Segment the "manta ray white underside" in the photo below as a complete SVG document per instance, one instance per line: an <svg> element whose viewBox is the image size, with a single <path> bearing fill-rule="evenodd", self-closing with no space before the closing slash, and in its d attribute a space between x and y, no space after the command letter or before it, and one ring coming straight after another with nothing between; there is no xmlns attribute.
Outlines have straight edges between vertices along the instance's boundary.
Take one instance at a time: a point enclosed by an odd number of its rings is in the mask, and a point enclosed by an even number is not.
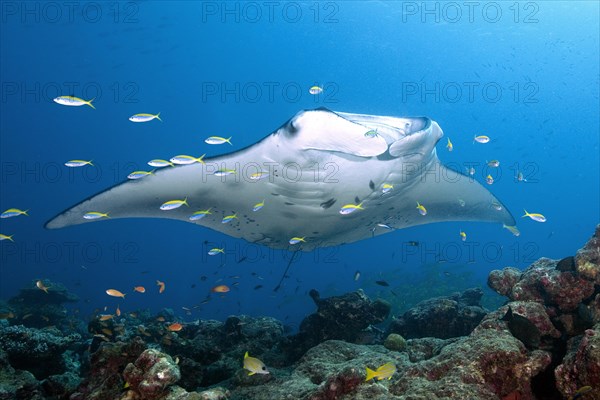
<svg viewBox="0 0 600 400"><path fill-rule="evenodd" d="M444 221L474 221L497 222L514 227L515 219L496 197L472 178L443 167L436 154L435 146L443 134L438 124L427 118L399 118L334 112L324 109L300 112L274 132L252 146L226 155L205 159L205 164L198 163L163 168L141 179L126 181L89 198L59 214L45 225L51 229L115 218L170 218L200 225L252 242L275 248L309 251L315 248L349 243L392 231L377 224L384 224L394 229ZM159 209L164 202L186 198L189 205L166 211ZM108 213L110 218L91 220L82 218L88 212ZM344 215L339 212L343 205L360 204L362 209ZM189 220L194 211L209 209L211 213L196 221ZM292 237L303 237L305 241L291 246L289 242ZM425 216L418 212L417 201L428 210ZM234 214L238 217L225 224L223 217ZM223 176L215 175L216 170L234 170ZM264 200L264 207L254 212L254 206ZM394 187L384 194L384 184ZM261 179L256 179L257 172L263 172Z"/></svg>

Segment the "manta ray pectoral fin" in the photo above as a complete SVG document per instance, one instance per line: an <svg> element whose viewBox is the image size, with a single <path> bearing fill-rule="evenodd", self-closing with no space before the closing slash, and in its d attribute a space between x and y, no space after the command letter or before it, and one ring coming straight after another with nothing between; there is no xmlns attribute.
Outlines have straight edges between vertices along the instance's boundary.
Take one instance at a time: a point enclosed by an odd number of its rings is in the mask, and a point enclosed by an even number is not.
<svg viewBox="0 0 600 400"><path fill-rule="evenodd" d="M516 224L515 219L505 206L489 191L473 178L448 168L437 162L421 173L419 181L409 193L414 205L409 206L415 209L417 201L425 206L427 210L427 216L422 216L415 210L412 217L415 225L433 222L456 221L467 221L496 222L511 226Z"/></svg>

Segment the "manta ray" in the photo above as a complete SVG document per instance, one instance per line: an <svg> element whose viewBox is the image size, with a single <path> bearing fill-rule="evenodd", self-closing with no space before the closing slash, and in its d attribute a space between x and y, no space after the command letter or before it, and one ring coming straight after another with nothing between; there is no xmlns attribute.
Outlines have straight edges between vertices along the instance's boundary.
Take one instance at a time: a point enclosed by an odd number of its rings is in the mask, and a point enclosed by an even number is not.
<svg viewBox="0 0 600 400"><path fill-rule="evenodd" d="M503 204L475 179L443 166L437 156L435 146L443 135L442 128L428 117L392 117L336 112L321 108L301 111L268 136L247 148L185 165L176 165L158 169L143 178L120 183L75 205L48 221L45 227L52 229L96 221L120 218L170 218L207 227L231 236L277 249L310 251L316 248L346 244L411 226L447 221L478 221L502 223L506 226L515 226L515 220ZM109 218L86 219L82 216L89 213L108 214ZM175 200L182 206L171 209L161 209L162 204ZM202 211L202 218L192 217L196 211Z"/></svg>

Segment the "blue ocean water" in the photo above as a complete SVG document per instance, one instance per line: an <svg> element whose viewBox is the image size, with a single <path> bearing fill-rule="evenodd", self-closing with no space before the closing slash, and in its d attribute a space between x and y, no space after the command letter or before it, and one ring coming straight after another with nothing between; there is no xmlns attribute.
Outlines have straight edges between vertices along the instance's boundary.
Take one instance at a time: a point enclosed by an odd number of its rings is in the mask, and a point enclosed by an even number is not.
<svg viewBox="0 0 600 400"><path fill-rule="evenodd" d="M183 316L183 307L192 308L190 319L223 319L232 314L269 315L295 326L315 307L306 293L314 287L324 296L337 295L359 288L391 301L397 313L425 298L476 286L485 287L488 271L511 265L522 269L540 257L561 258L572 254L585 243L599 220L599 6L597 2L501 2L440 3L364 1L336 2L7 2L1 2L0 208L28 209L30 216L0 220L0 233L15 236L0 243L0 299L6 300L39 278L62 283L82 299L71 307L89 315L95 309L120 307L124 312L147 307L155 312L167 306ZM185 154L214 156L249 146L266 136L300 110L322 107L337 111L396 116L427 116L438 122L446 135L436 146L440 160L458 169L476 165L476 179L484 184L487 173L494 174L495 183L488 187L518 219L519 238L494 223L448 222L408 228L356 243L299 254L278 291L274 291L293 253L268 249L206 229L170 220L122 219L53 230L42 227L48 219L83 199L125 180L129 172L147 168L147 160ZM96 108L60 106L52 100L61 94L93 99ZM159 113L164 122L131 123L127 117L139 112ZM232 136L233 145L209 146L203 140L209 135ZM203 304L211 286L229 284L232 290ZM73 158L93 161L95 167L70 169L62 164ZM542 224L522 217L523 209L544 214L548 220ZM212 244L228 249L224 256L209 257L205 253ZM125 300L106 296L108 287L128 292ZM493 139L487 145L473 143L473 137L484 133ZM484 164L493 158L502 162L498 169L487 169ZM497 306L502 299L486 292L488 304ZM130 292L138 284L147 287L144 296ZM307 92L315 84L325 89L319 96ZM159 295L156 280L165 281L166 291ZM455 144L452 153L446 149L446 136ZM459 230L468 233L467 243L460 242ZM390 287L377 286L376 280L386 280ZM520 170L528 182L514 179Z"/></svg>

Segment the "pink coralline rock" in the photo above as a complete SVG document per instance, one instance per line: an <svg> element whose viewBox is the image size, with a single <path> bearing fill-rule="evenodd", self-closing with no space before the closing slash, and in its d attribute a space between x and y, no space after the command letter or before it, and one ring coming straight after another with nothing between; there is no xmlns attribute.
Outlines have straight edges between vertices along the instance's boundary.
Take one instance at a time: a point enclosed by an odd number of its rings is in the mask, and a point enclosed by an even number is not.
<svg viewBox="0 0 600 400"><path fill-rule="evenodd" d="M129 363L124 369L123 376L129 385L129 389L138 395L139 399L148 400L158 399L164 396L168 387L176 382L181 378L178 366L169 355L160 352L154 349L147 349L140 355L134 363Z"/></svg>
<svg viewBox="0 0 600 400"><path fill-rule="evenodd" d="M519 280L522 273L519 269L511 267L506 267L501 270L494 270L489 274L488 279L488 285L495 291L501 295L505 296L510 297L512 289Z"/></svg>
<svg viewBox="0 0 600 400"><path fill-rule="evenodd" d="M598 384L600 381L600 324L596 324L593 329L589 329L585 331L584 335L573 338L569 340L567 354L564 358L562 364L555 369L556 386L565 398L571 398L578 389L584 386L593 386L596 396L600 396L600 392L598 392ZM591 396L590 398L600 398Z"/></svg>
<svg viewBox="0 0 600 400"><path fill-rule="evenodd" d="M594 281L596 284L600 285L600 224L597 226L594 234L584 247L577 251L575 258L576 271L582 276Z"/></svg>
<svg viewBox="0 0 600 400"><path fill-rule="evenodd" d="M508 286L517 274L511 269L506 268L501 271L492 271L488 278L488 285L500 294L507 295L512 301L533 301L556 307L561 311L574 311L582 301L590 297L594 292L594 282L572 271L561 271L556 268L558 261L546 258L540 258L526 269L520 276L518 281L509 290Z"/></svg>

